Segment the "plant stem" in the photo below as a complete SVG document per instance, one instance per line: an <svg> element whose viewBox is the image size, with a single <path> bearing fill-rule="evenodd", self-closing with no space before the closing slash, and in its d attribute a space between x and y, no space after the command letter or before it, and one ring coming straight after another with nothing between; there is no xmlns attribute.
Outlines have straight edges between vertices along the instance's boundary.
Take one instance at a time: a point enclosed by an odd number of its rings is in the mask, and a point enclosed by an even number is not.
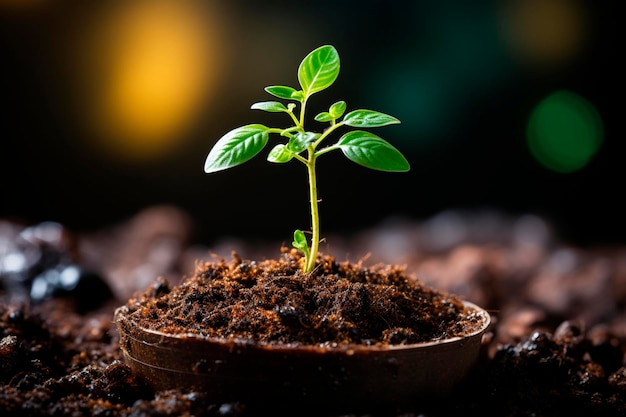
<svg viewBox="0 0 626 417"><path fill-rule="evenodd" d="M299 123L297 123L298 126L303 129L304 128L305 114L306 104L308 97L304 97L301 102L300 112Z"/></svg>
<svg viewBox="0 0 626 417"><path fill-rule="evenodd" d="M309 158L306 165L308 171L310 195L311 219L312 234L310 252L304 272L309 273L314 269L316 261L319 245L320 236L319 227L319 217L317 191L316 176L315 166L316 158L315 150L313 147L309 147Z"/></svg>

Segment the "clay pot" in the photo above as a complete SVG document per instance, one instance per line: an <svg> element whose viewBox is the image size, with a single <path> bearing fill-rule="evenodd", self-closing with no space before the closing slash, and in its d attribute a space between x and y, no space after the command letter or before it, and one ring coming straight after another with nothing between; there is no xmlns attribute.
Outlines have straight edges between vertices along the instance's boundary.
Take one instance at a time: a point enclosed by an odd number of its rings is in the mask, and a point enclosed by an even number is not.
<svg viewBox="0 0 626 417"><path fill-rule="evenodd" d="M127 307L119 307L115 313L115 318L120 334L120 344L126 361L136 374L156 390L165 390L174 388L196 390L205 393L210 401L218 403L241 402L252 408L287 409L292 405L311 410L369 410L412 403L446 394L465 377L477 360L483 334L490 323L490 316L486 311L466 301L479 326L476 331L466 336L418 344L384 347L355 345L348 348L259 344L239 339L229 340L205 338L192 334L168 334L139 327L129 319Z"/></svg>

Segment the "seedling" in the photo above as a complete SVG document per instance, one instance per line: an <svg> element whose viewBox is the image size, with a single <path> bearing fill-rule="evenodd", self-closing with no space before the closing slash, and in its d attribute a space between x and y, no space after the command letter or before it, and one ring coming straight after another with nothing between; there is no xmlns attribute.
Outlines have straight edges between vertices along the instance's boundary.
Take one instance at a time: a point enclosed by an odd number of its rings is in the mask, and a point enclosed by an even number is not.
<svg viewBox="0 0 626 417"><path fill-rule="evenodd" d="M316 167L317 158L334 150L341 150L346 157L354 162L370 169L392 172L404 172L410 169L408 161L396 148L378 136L363 130L352 130L342 135L334 145L319 148L323 141L332 133L341 127L366 128L378 127L401 123L396 117L376 111L362 109L346 112L346 101L339 101L331 105L328 110L315 116L316 121L330 124L322 133L305 130L305 118L307 101L314 94L331 86L337 78L340 70L340 59L337 51L332 45L324 45L310 52L301 62L298 69L299 90L286 86L267 86L264 91L280 99L290 101L286 106L282 102L268 101L255 103L250 108L276 113L287 113L294 124L287 128L268 127L261 124L251 124L236 128L228 132L216 142L206 158L204 169L206 173L216 172L242 164L257 155L267 145L270 134L277 134L287 142L276 145L268 154L267 160L276 163L285 163L294 159L307 167L309 186L312 236L310 246L303 231L295 229L293 246L305 255L304 273L310 273L315 266L320 238ZM295 114L299 102L299 115Z"/></svg>

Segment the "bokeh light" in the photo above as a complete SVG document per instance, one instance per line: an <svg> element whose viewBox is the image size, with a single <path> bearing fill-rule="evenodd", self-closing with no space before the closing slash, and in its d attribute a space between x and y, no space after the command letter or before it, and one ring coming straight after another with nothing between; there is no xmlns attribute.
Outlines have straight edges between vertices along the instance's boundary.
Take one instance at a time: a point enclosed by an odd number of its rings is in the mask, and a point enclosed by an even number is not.
<svg viewBox="0 0 626 417"><path fill-rule="evenodd" d="M507 61L507 54L499 38L498 15L490 4L484 3L469 3L461 1L449 3L433 2L415 11L415 24L403 42L402 51L389 60L380 60L379 66L375 67L369 85L370 101L380 103L385 110L397 116L402 122L404 135L397 140L406 141L406 146L417 149L439 146L448 146L446 139L456 134L467 118L471 116L467 109L475 106L483 96L488 95L510 76L512 69Z"/></svg>
<svg viewBox="0 0 626 417"><path fill-rule="evenodd" d="M226 57L220 46L219 33L220 17L196 1L142 1L123 2L98 13L76 51L78 61L79 93L78 107L87 132L85 136L93 138L98 148L121 159L142 160L158 157L181 145L187 131L201 112L205 111L210 90L214 88Z"/></svg>
<svg viewBox="0 0 626 417"><path fill-rule="evenodd" d="M599 149L603 140L603 126L601 118L593 105L583 98L571 91L561 90L551 94L536 105L531 114L527 129L527 139L530 150L535 159L550 170L563 173L568 173L576 171L586 166Z"/></svg>
<svg viewBox="0 0 626 417"><path fill-rule="evenodd" d="M589 33L589 24L585 8L580 0L510 0L501 5L501 25L503 38L507 43L514 57L529 68L544 70L560 67L569 62L579 54L587 44Z"/></svg>
<svg viewBox="0 0 626 417"><path fill-rule="evenodd" d="M412 133L402 137L407 141L406 145L417 148L428 146L430 142L445 132L447 124L446 120L455 109L451 87L444 76L434 68L426 66L411 68L404 65L391 65L385 76L378 85L373 83L371 90L381 104L381 108L397 117L401 120L403 131Z"/></svg>

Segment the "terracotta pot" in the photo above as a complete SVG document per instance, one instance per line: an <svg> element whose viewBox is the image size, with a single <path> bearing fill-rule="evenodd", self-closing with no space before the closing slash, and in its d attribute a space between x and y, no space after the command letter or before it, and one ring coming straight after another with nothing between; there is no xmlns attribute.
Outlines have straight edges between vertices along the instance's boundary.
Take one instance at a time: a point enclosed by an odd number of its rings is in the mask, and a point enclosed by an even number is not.
<svg viewBox="0 0 626 417"><path fill-rule="evenodd" d="M126 361L136 374L156 390L179 389L197 390L206 394L209 400L217 403L242 402L253 408L267 408L275 411L297 405L299 409L317 410L322 409L341 411L369 410L412 403L446 394L465 377L477 360L483 334L490 323L490 314L476 305L466 302L480 326L470 335L431 342L385 348L356 345L349 348L257 344L244 340L228 340L205 338L192 334L168 334L139 327L127 316L127 307L120 307L114 314L120 334L120 344Z"/></svg>

